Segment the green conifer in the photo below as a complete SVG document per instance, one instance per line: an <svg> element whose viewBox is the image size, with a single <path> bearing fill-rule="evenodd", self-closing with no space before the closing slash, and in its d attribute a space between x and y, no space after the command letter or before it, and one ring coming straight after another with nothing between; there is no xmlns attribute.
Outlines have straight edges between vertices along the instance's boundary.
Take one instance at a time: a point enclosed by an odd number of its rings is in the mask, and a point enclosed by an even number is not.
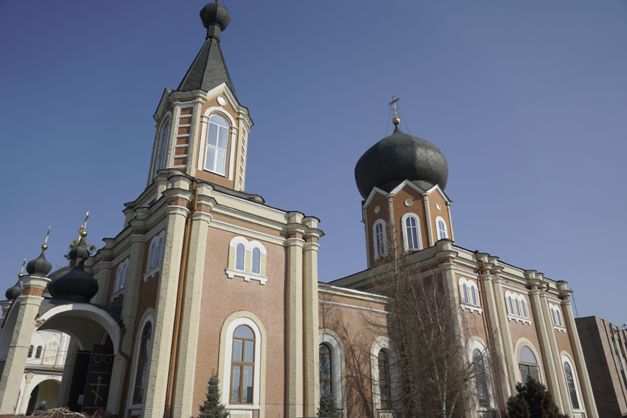
<svg viewBox="0 0 627 418"><path fill-rule="evenodd" d="M229 414L224 406L220 401L220 397L219 380L215 375L209 379L207 393L205 402L200 408L200 413L199 418L228 418Z"/></svg>
<svg viewBox="0 0 627 418"><path fill-rule="evenodd" d="M318 417L325 418L337 418L338 412L336 406L336 401L332 394L326 390L322 392L320 400L320 407L318 413Z"/></svg>

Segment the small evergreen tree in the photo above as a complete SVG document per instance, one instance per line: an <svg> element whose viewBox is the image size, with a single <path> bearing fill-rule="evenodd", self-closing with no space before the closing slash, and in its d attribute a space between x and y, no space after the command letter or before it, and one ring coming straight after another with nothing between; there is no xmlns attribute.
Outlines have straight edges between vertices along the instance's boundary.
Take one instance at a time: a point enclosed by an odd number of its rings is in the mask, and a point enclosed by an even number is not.
<svg viewBox="0 0 627 418"><path fill-rule="evenodd" d="M220 401L220 397L219 380L215 375L209 379L206 399L204 403L200 408L200 413L199 418L228 418L229 414Z"/></svg>
<svg viewBox="0 0 627 418"><path fill-rule="evenodd" d="M555 404L550 393L546 389L546 387L534 379L529 377L524 385L518 384L516 388L517 394L509 398L507 405L507 418L567 418L566 416L559 413L559 409Z"/></svg>
<svg viewBox="0 0 627 418"><path fill-rule="evenodd" d="M320 400L320 407L318 413L318 417L331 418L336 418L338 413L336 406L336 401L332 394L327 390L322 392Z"/></svg>

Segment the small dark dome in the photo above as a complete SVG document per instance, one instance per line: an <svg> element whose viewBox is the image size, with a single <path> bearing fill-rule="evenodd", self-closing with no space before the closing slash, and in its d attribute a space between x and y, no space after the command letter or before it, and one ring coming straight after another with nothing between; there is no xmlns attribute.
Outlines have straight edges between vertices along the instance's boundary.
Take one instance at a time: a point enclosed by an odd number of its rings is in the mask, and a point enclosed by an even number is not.
<svg viewBox="0 0 627 418"><path fill-rule="evenodd" d="M202 21L205 28L209 29L211 25L216 25L223 31L227 28L230 22L230 17L227 8L219 2L211 2L206 5L200 12L200 16Z"/></svg>
<svg viewBox="0 0 627 418"><path fill-rule="evenodd" d="M11 287L6 290L5 295L7 300L11 300L15 299L20 296L23 292L23 288L21 284L21 282L18 278L18 281Z"/></svg>
<svg viewBox="0 0 627 418"><path fill-rule="evenodd" d="M358 161L355 168L355 177L358 189L363 198L367 198L374 187L378 187L388 192L405 180L410 180L425 190L437 184L444 190L448 176L448 164L442 152L433 144L423 139L409 135L401 131L397 126L394 132L374 145L363 154Z"/></svg>
<svg viewBox="0 0 627 418"><path fill-rule="evenodd" d="M53 281L48 286L48 291L53 298L68 300L84 303L88 303L95 295L98 291L99 287L97 281L84 270L84 262L82 261L64 275Z"/></svg>
<svg viewBox="0 0 627 418"><path fill-rule="evenodd" d="M30 276L32 275L44 277L50 272L52 268L52 264L46 259L45 255L45 251L47 248L47 244L42 245L42 250L39 256L34 259L29 261L26 266L26 270Z"/></svg>

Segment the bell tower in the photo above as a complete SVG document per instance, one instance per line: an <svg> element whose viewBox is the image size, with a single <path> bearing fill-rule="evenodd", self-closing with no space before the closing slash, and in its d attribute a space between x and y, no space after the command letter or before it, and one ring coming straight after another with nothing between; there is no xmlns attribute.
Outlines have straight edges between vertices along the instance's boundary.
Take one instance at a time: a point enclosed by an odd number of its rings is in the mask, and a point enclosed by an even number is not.
<svg viewBox="0 0 627 418"><path fill-rule="evenodd" d="M229 74L221 48L221 34L230 24L230 16L225 6L217 2L207 4L199 13L206 31L206 39L176 90L165 89L154 116L155 123L155 136L148 178L148 185L152 183L161 170L170 169L180 170L189 175L217 185L243 192L245 183L248 134L253 124L247 108L241 105L236 96L235 89Z"/></svg>

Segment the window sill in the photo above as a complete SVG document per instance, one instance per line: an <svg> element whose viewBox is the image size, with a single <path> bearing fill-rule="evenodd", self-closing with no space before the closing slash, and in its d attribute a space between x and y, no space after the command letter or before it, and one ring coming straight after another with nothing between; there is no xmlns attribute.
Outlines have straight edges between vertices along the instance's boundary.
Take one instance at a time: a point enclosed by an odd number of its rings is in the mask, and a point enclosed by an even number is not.
<svg viewBox="0 0 627 418"><path fill-rule="evenodd" d="M462 310L466 310L471 312L475 312L479 314L482 314L482 307L469 304L463 303L460 303L460 306Z"/></svg>
<svg viewBox="0 0 627 418"><path fill-rule="evenodd" d="M260 405L256 404L228 404L224 407L230 411L230 412L239 410L242 411L249 411L260 410Z"/></svg>
<svg viewBox="0 0 627 418"><path fill-rule="evenodd" d="M158 275L159 271L159 269L155 269L157 270L152 270L154 271L144 273L143 278L144 282L146 282L154 278Z"/></svg>
<svg viewBox="0 0 627 418"><path fill-rule="evenodd" d="M531 321L527 319L514 316L508 315L508 318L510 321L517 322L528 325L532 325Z"/></svg>
<svg viewBox="0 0 627 418"><path fill-rule="evenodd" d="M560 326L554 325L554 330L558 332L565 333L567 332L566 328L562 326Z"/></svg>
<svg viewBox="0 0 627 418"><path fill-rule="evenodd" d="M267 282L267 277L260 275L246 272L232 269L226 269L226 274L229 279L233 279L237 277L243 278L245 282L249 282L252 280L258 281L261 285L265 285Z"/></svg>
<svg viewBox="0 0 627 418"><path fill-rule="evenodd" d="M226 174L224 172L224 174L214 171L208 169L203 167L202 171L216 175L226 178L227 178Z"/></svg>

